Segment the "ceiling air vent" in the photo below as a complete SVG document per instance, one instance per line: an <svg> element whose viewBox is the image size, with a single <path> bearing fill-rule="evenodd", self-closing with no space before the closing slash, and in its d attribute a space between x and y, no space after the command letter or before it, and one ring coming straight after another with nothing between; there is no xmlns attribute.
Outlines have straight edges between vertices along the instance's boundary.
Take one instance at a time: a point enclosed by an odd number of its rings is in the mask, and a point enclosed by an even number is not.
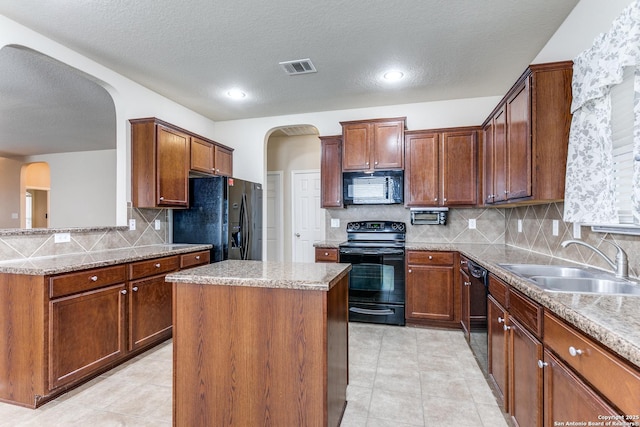
<svg viewBox="0 0 640 427"><path fill-rule="evenodd" d="M303 59L290 61L280 62L279 65L284 69L287 74L292 75L304 74L317 72L316 67L312 64L311 60L307 58L308 59Z"/></svg>

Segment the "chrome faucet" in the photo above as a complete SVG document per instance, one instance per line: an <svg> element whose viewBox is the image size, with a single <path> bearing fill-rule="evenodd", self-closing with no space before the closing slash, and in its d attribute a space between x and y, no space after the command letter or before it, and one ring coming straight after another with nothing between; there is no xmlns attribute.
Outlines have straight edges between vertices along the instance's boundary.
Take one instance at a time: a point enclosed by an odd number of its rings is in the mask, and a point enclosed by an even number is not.
<svg viewBox="0 0 640 427"><path fill-rule="evenodd" d="M578 244L589 248L604 258L607 263L615 270L617 278L621 278L628 279L628 257L624 250L616 244L610 241L602 239L602 241L613 245L617 251L615 259L615 263L601 251L597 248L581 240L567 240L562 242L561 245L564 248L571 244Z"/></svg>

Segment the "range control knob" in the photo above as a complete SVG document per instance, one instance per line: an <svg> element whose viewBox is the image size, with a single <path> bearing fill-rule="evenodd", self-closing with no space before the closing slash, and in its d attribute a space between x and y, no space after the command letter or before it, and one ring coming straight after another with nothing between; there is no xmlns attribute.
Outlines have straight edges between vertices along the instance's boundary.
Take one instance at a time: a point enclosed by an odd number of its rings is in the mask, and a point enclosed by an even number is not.
<svg viewBox="0 0 640 427"><path fill-rule="evenodd" d="M352 223L352 227L355 231L356 230L360 229L361 224L359 223Z"/></svg>
<svg viewBox="0 0 640 427"><path fill-rule="evenodd" d="M405 224L400 222L398 223L394 223L396 222L392 223L392 229L396 231L404 231L405 227Z"/></svg>

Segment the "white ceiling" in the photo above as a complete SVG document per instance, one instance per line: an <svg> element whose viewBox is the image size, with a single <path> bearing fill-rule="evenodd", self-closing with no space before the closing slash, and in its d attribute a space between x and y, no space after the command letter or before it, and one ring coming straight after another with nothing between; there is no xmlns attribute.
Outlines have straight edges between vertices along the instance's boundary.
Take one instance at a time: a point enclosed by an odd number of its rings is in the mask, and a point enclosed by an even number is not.
<svg viewBox="0 0 640 427"><path fill-rule="evenodd" d="M321 1L259 0L135 0L0 0L0 13L215 121L461 98L502 95L533 60L579 0L325 0ZM33 120L21 120L17 109L37 109L32 93L39 93L45 109L70 103L69 96L77 97L78 108L84 116L103 113L114 106L95 101L99 90L74 78L58 78L54 81L59 90L37 91L51 84L45 81L51 72L51 63L39 80L22 69L24 62L15 63L15 52L5 55L0 50L0 115L11 114L14 128L24 127L23 145L32 143L28 130L34 127ZM317 69L317 73L292 76L285 75L278 62L310 57ZM405 71L405 79L396 85L383 84L378 77L390 67ZM23 86L28 78L32 98L23 104L9 96L13 88ZM230 87L240 87L248 96L237 103L224 96ZM4 150L6 122L0 121L0 152ZM25 65L37 67L48 61L34 59ZM53 135L60 130L51 122L46 134ZM82 106L81 98L86 98L90 107Z"/></svg>

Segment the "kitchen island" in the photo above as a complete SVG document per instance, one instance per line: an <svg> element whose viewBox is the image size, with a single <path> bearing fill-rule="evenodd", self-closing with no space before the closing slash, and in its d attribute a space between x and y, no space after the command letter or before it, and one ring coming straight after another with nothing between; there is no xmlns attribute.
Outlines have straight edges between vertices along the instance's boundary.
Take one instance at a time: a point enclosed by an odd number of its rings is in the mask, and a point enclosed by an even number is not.
<svg viewBox="0 0 640 427"><path fill-rule="evenodd" d="M166 280L173 283L173 331L174 337L173 426L217 425L234 426L264 425L281 426L339 426L346 404L346 390L348 379L348 273L352 266L345 264L285 263L229 260L167 275Z"/></svg>

